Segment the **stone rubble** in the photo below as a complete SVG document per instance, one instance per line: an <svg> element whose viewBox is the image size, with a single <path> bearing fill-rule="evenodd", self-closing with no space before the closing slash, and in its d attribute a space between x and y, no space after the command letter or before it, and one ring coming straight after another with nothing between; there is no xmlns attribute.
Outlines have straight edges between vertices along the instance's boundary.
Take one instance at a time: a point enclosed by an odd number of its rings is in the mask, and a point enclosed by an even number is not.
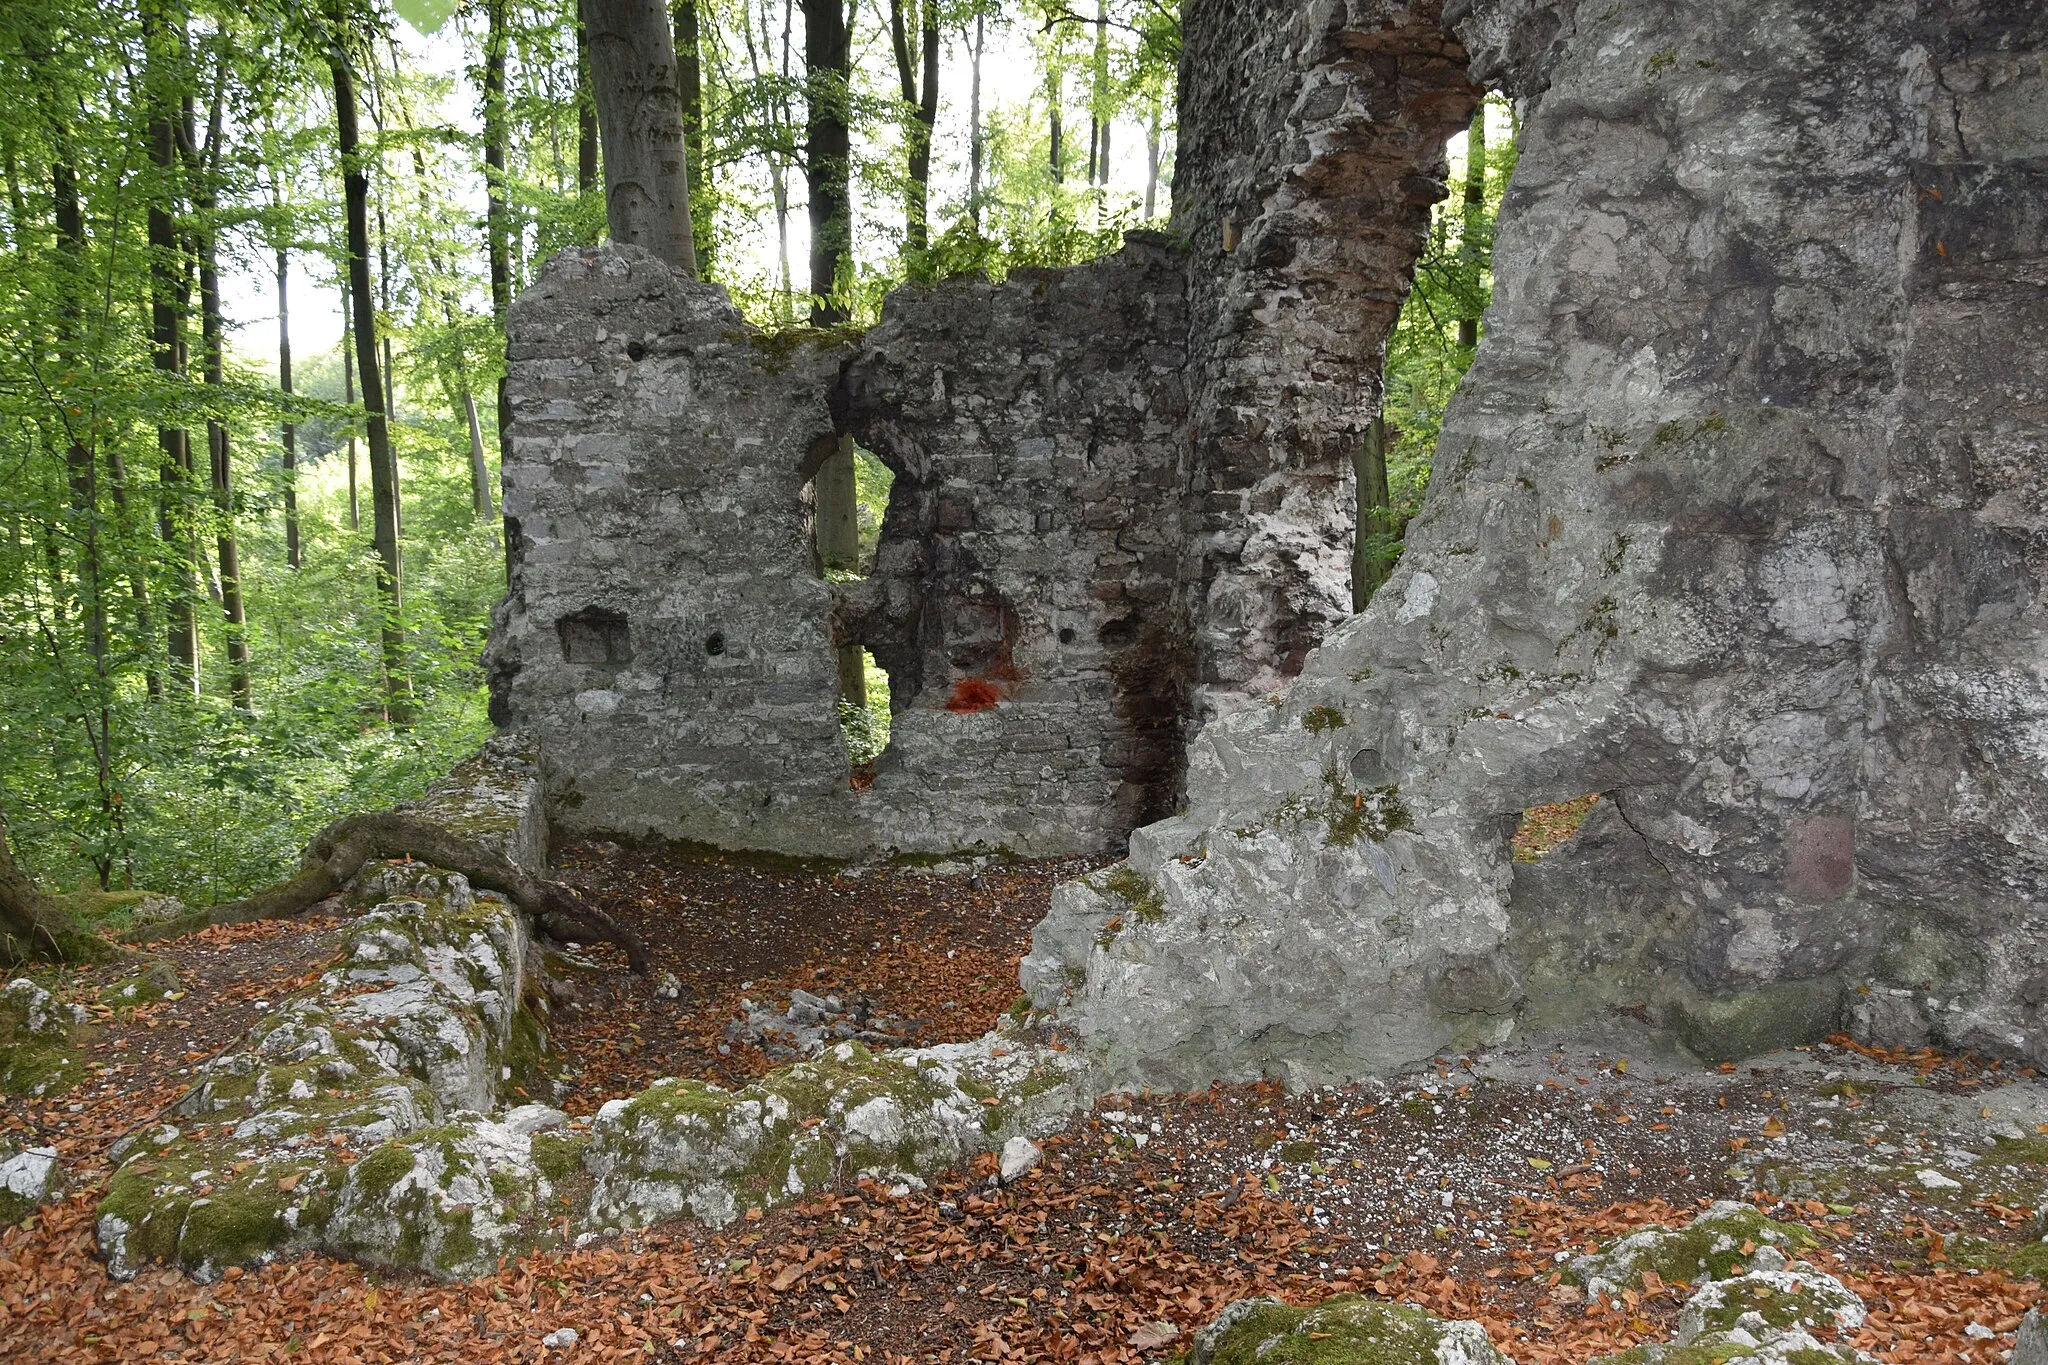
<svg viewBox="0 0 2048 1365"><path fill-rule="evenodd" d="M792 992L786 1009L779 1011L743 998L744 1017L730 1022L724 1031L727 1042L757 1045L773 1060L790 1060L814 1057L836 1042L855 1041L871 1048L881 1049L904 1046L916 1028L929 1021L903 1019L889 1013L874 1011L869 1001L856 994L842 1001L840 995L817 996L798 988Z"/></svg>

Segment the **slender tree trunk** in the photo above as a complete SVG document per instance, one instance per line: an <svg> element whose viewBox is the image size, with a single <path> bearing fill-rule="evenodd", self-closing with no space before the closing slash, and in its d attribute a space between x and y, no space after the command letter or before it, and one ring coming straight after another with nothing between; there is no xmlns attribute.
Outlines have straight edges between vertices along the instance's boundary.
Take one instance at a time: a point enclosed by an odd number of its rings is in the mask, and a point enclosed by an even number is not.
<svg viewBox="0 0 2048 1365"><path fill-rule="evenodd" d="M1096 36L1092 67L1092 87L1090 95L1091 129L1091 183L1106 186L1109 178L1110 122L1108 71L1107 0L1097 0Z"/></svg>
<svg viewBox="0 0 2048 1365"><path fill-rule="evenodd" d="M1049 128L1049 167L1054 185L1063 183L1064 174L1063 169L1061 103L1063 96L1063 76L1056 64L1049 64L1048 74ZM1058 55L1057 51L1053 56L1056 63Z"/></svg>
<svg viewBox="0 0 2048 1365"><path fill-rule="evenodd" d="M505 95L508 36L505 21L505 0L488 0L483 77L483 110L488 264L493 312L501 336L508 326L511 297L510 224L507 191L509 132ZM496 407L501 469L511 458L509 378L501 376L497 384ZM589 116L594 130L596 114L593 105Z"/></svg>
<svg viewBox="0 0 2048 1365"><path fill-rule="evenodd" d="M687 185L698 274L708 277L713 270L713 199L706 183L706 142L698 7L697 0L675 0L673 35L677 66Z"/></svg>
<svg viewBox="0 0 2048 1365"><path fill-rule="evenodd" d="M389 318L391 312L390 290L392 277L389 259L385 213L380 201L377 213L379 315ZM395 371L392 339L387 326L381 333L381 349L384 408L387 429L397 418L395 399ZM391 449L389 474L396 538L403 540L403 483L394 445Z"/></svg>
<svg viewBox="0 0 2048 1365"><path fill-rule="evenodd" d="M970 97L970 172L968 202L970 222L976 235L981 232L981 207L983 167L985 154L984 133L981 114L981 80L985 33L983 13L976 11L972 47Z"/></svg>
<svg viewBox="0 0 2048 1365"><path fill-rule="evenodd" d="M905 187L905 249L911 260L913 275L928 273L918 257L929 248L928 210L931 149L938 108L938 72L939 64L938 15L935 0L908 0L915 15L905 16L905 0L890 0L891 36L902 98L912 115L905 129L907 172ZM917 19L914 42L910 19Z"/></svg>
<svg viewBox="0 0 2048 1365"><path fill-rule="evenodd" d="M179 144L173 64L183 59L183 29L167 26L150 14L150 42L146 45L151 114L147 137L158 182L147 210L147 238L150 250L152 364L165 382L173 385L184 377L183 319L186 307L186 279L176 214ZM189 493L193 464L188 432L180 426L158 426L160 495L159 531L169 551L171 585L165 603L167 655L173 688L196 695L200 684L197 623L195 618L196 578L191 551Z"/></svg>
<svg viewBox="0 0 2048 1365"><path fill-rule="evenodd" d="M851 37L843 0L801 0L805 21L806 99L806 173L809 193L811 322L815 326L831 326L846 321L845 309L834 301L841 269L851 250L850 145L849 110Z"/></svg>
<svg viewBox="0 0 2048 1365"><path fill-rule="evenodd" d="M412 697L406 675L402 626L402 576L394 464L378 357L374 295L370 278L367 173L359 147L358 118L354 76L345 53L337 46L328 53L335 98L339 150L343 168L349 290L352 302L355 357L366 414L379 591L382 599L381 637L387 715L394 728L408 727L412 720Z"/></svg>
<svg viewBox="0 0 2048 1365"><path fill-rule="evenodd" d="M289 567L295 570L301 569L303 558L296 485L297 464L295 423L287 416L281 426L281 459L287 557ZM288 290L289 248L279 247L275 254L277 288L280 392L288 401L294 394L290 335Z"/></svg>
<svg viewBox="0 0 2048 1365"><path fill-rule="evenodd" d="M1161 144L1162 100L1155 95L1152 108L1147 137L1147 178L1144 202L1144 219L1148 224L1156 217L1156 198L1159 181L1161 154Z"/></svg>
<svg viewBox="0 0 2048 1365"><path fill-rule="evenodd" d="M92 696L82 699L82 718L93 754L101 818L118 845L125 842L125 820L112 769L113 694L97 462L93 447L74 428L65 454L73 512L77 520L79 602L91 672ZM80 349L84 310L86 238L69 127L54 100L50 104L53 151L52 185L60 264L63 272L59 337L65 369L75 375L81 367ZM91 856L103 890L110 882L114 858L105 846Z"/></svg>
<svg viewBox="0 0 2048 1365"><path fill-rule="evenodd" d="M582 0L603 155L608 225L614 242L640 246L694 277L697 272L676 61L669 19L662 0Z"/></svg>
<svg viewBox="0 0 2048 1365"><path fill-rule="evenodd" d="M216 523L216 547L223 613L225 617L230 696L234 707L247 713L253 707L245 609L240 582L238 539L235 532L230 434L224 422L210 416L207 425L211 493ZM196 200L204 381L217 391L224 384L223 323L217 260L217 229L212 220L216 204L215 180L222 151L226 56L223 51L217 58L212 102Z"/></svg>
<svg viewBox="0 0 2048 1365"><path fill-rule="evenodd" d="M577 186L579 194L587 194L599 186L599 131L590 78L586 30L581 18L580 7L575 29L578 81L577 107L578 129ZM503 77L503 53L501 44L496 48L498 67L497 81L498 97L502 99ZM501 23L498 12L494 7L494 23Z"/></svg>
<svg viewBox="0 0 2048 1365"><path fill-rule="evenodd" d="M833 454L825 460L814 480L815 538L821 566L829 572L854 573L860 569L858 508L854 442L851 435L841 435ZM837 659L842 701L857 707L866 707L865 662L861 645L849 644L838 647Z"/></svg>
<svg viewBox="0 0 2048 1365"><path fill-rule="evenodd" d="M1463 197L1463 222L1460 255L1476 272L1483 264L1480 260L1480 244L1475 234L1483 223L1485 211L1487 146L1486 141L1486 108L1483 100L1475 112L1468 131L1468 155ZM1480 320L1476 312L1458 321L1458 345L1469 348L1477 346Z"/></svg>
<svg viewBox="0 0 2048 1365"><path fill-rule="evenodd" d="M1353 611L1363 611L1374 593L1390 576L1391 564L1386 555L1383 537L1392 530L1391 501L1385 454L1385 420L1377 415L1364 433L1355 455L1356 509L1352 583Z"/></svg>
<svg viewBox="0 0 2048 1365"><path fill-rule="evenodd" d="M342 286L342 316L344 331L340 346L344 385L344 403L351 408L356 404L353 315L354 310L350 295L351 287L345 264ZM359 459L358 434L352 417L347 443L347 456L350 529L360 531Z"/></svg>

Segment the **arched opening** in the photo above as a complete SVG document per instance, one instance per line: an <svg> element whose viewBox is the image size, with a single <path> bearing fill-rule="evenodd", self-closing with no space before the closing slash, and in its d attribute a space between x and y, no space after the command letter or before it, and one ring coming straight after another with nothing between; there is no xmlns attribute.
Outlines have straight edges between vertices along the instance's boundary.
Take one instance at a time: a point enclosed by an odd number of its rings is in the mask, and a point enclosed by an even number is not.
<svg viewBox="0 0 2048 1365"><path fill-rule="evenodd" d="M850 585L863 584L873 573L884 518L896 474L875 455L859 446L849 434L821 440L810 462L814 467L802 493L809 511L813 565L828 582ZM854 787L861 790L872 784L876 762L888 746L891 730L890 677L860 640L848 639L835 644L839 684L838 715Z"/></svg>
<svg viewBox="0 0 2048 1365"><path fill-rule="evenodd" d="M1503 95L1489 94L1477 107L1468 126L1449 139L1445 151L1449 194L1434 206L1427 238L1397 322L1389 337L1382 372L1380 411L1359 444L1355 460L1357 510L1352 579L1354 611L1361 611L1390 575L1403 547L1408 522L1420 511L1446 409L1475 355L1494 287L1494 229L1516 159L1520 127L1512 105Z"/></svg>

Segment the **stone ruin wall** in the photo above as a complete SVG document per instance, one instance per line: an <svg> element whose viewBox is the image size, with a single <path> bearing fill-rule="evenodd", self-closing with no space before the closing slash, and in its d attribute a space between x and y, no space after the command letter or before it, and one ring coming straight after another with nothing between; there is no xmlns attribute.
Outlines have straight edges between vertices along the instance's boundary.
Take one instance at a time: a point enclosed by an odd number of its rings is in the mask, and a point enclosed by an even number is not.
<svg viewBox="0 0 2048 1365"><path fill-rule="evenodd" d="M750 336L720 296L622 252L565 255L514 313L513 585L491 650L498 715L538 743L561 825L791 851L1112 848L1135 821L1130 864L1152 887L1143 917L1101 883L1063 887L1024 973L1117 1083L1335 1079L1626 1011L1716 1056L1853 1029L1880 1043L1936 1042L2048 1061L2048 701L2040 587L2048 567L2048 69L2048 18L2021 0L1744 0L1697 13L1650 1L1458 0L1434 4L1189 0L1175 233L1086 268L899 292L869 337L795 344ZM1514 95L1526 123L1496 247L1499 288L1478 359L1446 422L1430 497L1397 574L1362 616L1344 617L1352 445L1377 399L1377 363L1442 173L1441 148L1485 85ZM810 557L801 490L823 439L853 430L899 473L876 575L863 585L826 585ZM851 792L833 714L833 644L863 640L893 673L898 736L870 792ZM1512 863L1506 840L1525 807L1600 792L1586 828L1541 864ZM998 689L991 710L946 709L969 679ZM572 644L577 619L619 644Z"/></svg>
<svg viewBox="0 0 2048 1365"><path fill-rule="evenodd" d="M1480 79L1515 94L1525 115L1518 168L1497 230L1497 293L1477 360L1445 422L1428 501L1394 579L1311 655L1279 704L1224 714L1191 745L1188 813L1134 834L1131 866L1154 886L1145 917L1105 884L1063 887L1025 965L1032 992L1083 1034L1114 1083L1185 1086L1271 1074L1310 1084L1625 1013L1662 1025L1701 1055L1731 1058L1848 1028L1885 1045L1940 1045L2048 1063L2048 292L2048 14L2032 3L1748 1L1710 7L1481 0L1449 14ZM1603 795L1581 832L1541 864L1511 862L1507 840L1524 808L1590 793Z"/></svg>
<svg viewBox="0 0 2048 1365"><path fill-rule="evenodd" d="M1067 852L1115 846L1134 824L1168 813L1179 775L1181 665L1166 621L1175 586L1184 281L1180 252L1142 239L1113 259L1069 271L1021 272L1001 288L965 280L893 297L879 326L860 341L832 333L765 336L745 325L718 287L695 283L630 248L564 252L515 307L511 353L516 456L505 471L515 570L490 653L498 719L535 738L559 826L809 855L849 856L875 849ZM828 583L812 549L806 486L841 430L857 434L897 475L870 578ZM892 739L866 789L853 789L837 716L836 645L863 643L892 676Z"/></svg>
<svg viewBox="0 0 2048 1365"><path fill-rule="evenodd" d="M504 468L512 579L490 646L494 717L538 749L558 827L806 854L997 849L1034 854L1120 849L1131 829L1177 810L1191 722L1288 677L1348 605L1352 447L1376 400L1378 360L1441 186L1442 148L1477 99L1432 7L1380 6L1369 34L1343 6L1312 6L1253 32L1230 5L1189 22L1265 99L1263 123L1204 83L1184 95L1179 191L1198 207L1176 233L1132 233L1122 253L1084 266L897 290L868 334L756 334L714 287L681 279L630 248L565 251L514 307L509 347L514 452ZM805 486L838 432L855 436L897 475L870 578L827 583L810 548ZM870 786L853 790L836 720L835 646L864 644L891 677L893 735ZM1228 240L1204 204L1227 204Z"/></svg>

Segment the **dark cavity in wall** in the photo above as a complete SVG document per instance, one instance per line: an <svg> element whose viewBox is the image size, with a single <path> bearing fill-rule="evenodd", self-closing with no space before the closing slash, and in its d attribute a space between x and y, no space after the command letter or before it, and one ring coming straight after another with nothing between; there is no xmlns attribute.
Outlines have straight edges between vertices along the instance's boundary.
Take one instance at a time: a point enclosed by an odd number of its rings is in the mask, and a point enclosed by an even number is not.
<svg viewBox="0 0 2048 1365"><path fill-rule="evenodd" d="M564 661L573 664L598 665L617 665L631 662L632 656L628 618L622 613L600 606L591 606L560 618L556 622Z"/></svg>

